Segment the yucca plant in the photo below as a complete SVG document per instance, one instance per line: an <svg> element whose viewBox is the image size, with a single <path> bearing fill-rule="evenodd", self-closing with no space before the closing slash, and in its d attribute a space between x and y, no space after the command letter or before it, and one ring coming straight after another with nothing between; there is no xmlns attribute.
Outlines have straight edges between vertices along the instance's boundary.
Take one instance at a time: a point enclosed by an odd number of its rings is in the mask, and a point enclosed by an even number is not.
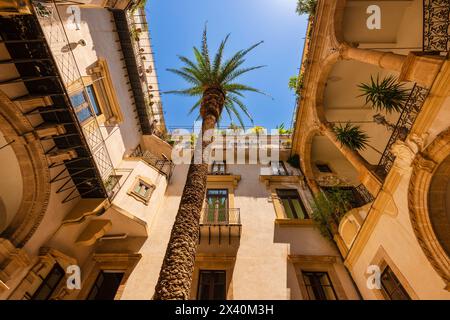
<svg viewBox="0 0 450 320"><path fill-rule="evenodd" d="M365 97L366 104L371 104L371 107L379 111L383 110L388 113L397 112L401 112L410 94L410 89L405 88L403 84L398 82L397 78L393 76L388 76L381 80L380 79L378 74L375 81L372 75L370 84L362 83L358 85L362 93L359 97Z"/></svg>
<svg viewBox="0 0 450 320"><path fill-rule="evenodd" d="M363 132L359 126L350 123L346 123L344 127L342 124L336 125L333 126L333 130L335 134L337 139L341 144L342 146L346 146L354 151L361 151L365 149L368 145L369 136L364 132Z"/></svg>
<svg viewBox="0 0 450 320"><path fill-rule="evenodd" d="M202 121L202 133L215 129L224 110L229 116L233 114L243 126L239 111L250 117L246 107L241 100L244 92L261 92L256 89L236 82L237 77L263 66L243 68L242 66L245 61L245 56L263 42L256 44L247 49L238 51L228 59L224 59L224 49L227 42L228 36L222 41L215 56L210 58L207 41L207 32L205 27L201 44L201 49L193 48L195 61L183 56L178 56L184 66L178 69L168 69L190 84L189 88L183 90L169 91L173 93L197 97L198 101L190 110L197 110ZM196 143L195 152L201 152L201 163L195 163L191 160L175 221L173 226L153 298L157 300L189 300L197 246L199 238L199 231L200 217L205 198L208 170L208 154L204 152L212 142L211 138L203 139L202 144Z"/></svg>

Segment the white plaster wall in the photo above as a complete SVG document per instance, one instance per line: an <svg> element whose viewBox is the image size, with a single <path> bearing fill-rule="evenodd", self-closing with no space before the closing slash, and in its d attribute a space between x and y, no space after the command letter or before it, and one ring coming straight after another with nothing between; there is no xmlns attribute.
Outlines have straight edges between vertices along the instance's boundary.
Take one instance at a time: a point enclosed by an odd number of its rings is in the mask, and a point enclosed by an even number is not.
<svg viewBox="0 0 450 320"><path fill-rule="evenodd" d="M338 252L331 243L324 239L314 227L303 227L281 228L275 227L276 214L265 185L259 181L260 165L228 165L228 170L231 174L241 175L241 180L234 192L234 208L240 208L242 227L242 233L234 267L232 281L232 293L233 299L302 299L294 267L288 261L288 254L305 255L328 255L339 256ZM177 166L166 192L162 205L149 226L149 237L141 249L142 258L131 275L126 285L122 299L151 299L159 274L170 233L177 211L187 172L187 166ZM357 298L349 278L342 266L337 272L344 287L348 291L347 295L352 298Z"/></svg>
<svg viewBox="0 0 450 320"><path fill-rule="evenodd" d="M66 25L66 32L70 42L78 42L81 38L86 42L86 46L82 46L78 45L73 51L79 69L82 76L87 75L86 69L96 62L100 58L105 58L107 61L115 91L125 120L120 125L102 127L102 131L108 151L114 166L118 166L122 159L125 152L132 150L138 145L141 136L139 123L136 114L133 97L128 82L127 72L124 62L120 60L123 58L113 18L112 13L105 9L89 8L83 8L80 12L81 23L80 24L80 30L73 30L67 22ZM65 7L61 5L60 13L64 22L69 20L69 15L65 13Z"/></svg>
<svg viewBox="0 0 450 320"><path fill-rule="evenodd" d="M184 165L180 165L175 167L171 182L168 187L162 204L157 214L152 222L148 227L149 237L139 252L143 255L141 259L130 276L127 282L121 298L125 300L130 299L151 299L153 295L155 286L157 281L165 252L179 204L182 191L185 183L188 166Z"/></svg>

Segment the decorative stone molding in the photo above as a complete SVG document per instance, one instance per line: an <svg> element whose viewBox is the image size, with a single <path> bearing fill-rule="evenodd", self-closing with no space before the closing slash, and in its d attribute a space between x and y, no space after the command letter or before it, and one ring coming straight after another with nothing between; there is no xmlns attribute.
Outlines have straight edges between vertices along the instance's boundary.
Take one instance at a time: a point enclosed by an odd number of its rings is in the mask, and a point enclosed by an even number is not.
<svg viewBox="0 0 450 320"><path fill-rule="evenodd" d="M412 164L412 173L408 193L408 203L411 223L419 244L430 263L443 280L447 289L450 282L450 258L440 242L433 227L432 222L431 215L434 211L434 206L438 201L429 202L432 182L434 176L444 162L447 162L450 155L450 127L445 131L438 135L434 141L420 154L414 160ZM444 178L441 183L447 184L449 179L448 175L440 175Z"/></svg>
<svg viewBox="0 0 450 320"><path fill-rule="evenodd" d="M15 246L22 247L34 233L41 221L46 210L50 195L50 173L44 150L40 142L32 133L34 129L30 122L22 113L18 106L14 103L0 90L0 129L5 138L9 142L13 142L9 145L15 153L19 164L23 182L23 193L24 197L20 206L15 216L7 228L0 236L11 241ZM24 136L33 138L25 139Z"/></svg>
<svg viewBox="0 0 450 320"><path fill-rule="evenodd" d="M0 238L0 297L4 291L10 290L9 281L31 264L31 260L27 254L23 249L19 249L15 247L10 241L6 239Z"/></svg>
<svg viewBox="0 0 450 320"><path fill-rule="evenodd" d="M87 269L88 276L82 279L82 285L76 299L81 300L86 299L100 272L110 270L116 272L125 272L117 293L114 299L119 299L124 289L126 283L130 275L142 256L140 253L126 253L118 252L116 253L95 253L92 257L92 264L89 271Z"/></svg>
<svg viewBox="0 0 450 320"><path fill-rule="evenodd" d="M412 165L413 161L418 153L422 150L425 144L428 134L426 134L419 136L415 134L411 134L406 141L398 140L392 145L391 151L396 157L393 166L398 172L402 175L409 173L412 169Z"/></svg>
<svg viewBox="0 0 450 320"><path fill-rule="evenodd" d="M302 295L303 299L307 300L309 296L303 278L302 271L314 271L327 272L335 290L338 300L344 300L348 299L347 293L341 283L340 277L335 269L335 265L341 263L340 258L336 256L306 255L288 255L288 261L293 264L296 273L297 279Z"/></svg>

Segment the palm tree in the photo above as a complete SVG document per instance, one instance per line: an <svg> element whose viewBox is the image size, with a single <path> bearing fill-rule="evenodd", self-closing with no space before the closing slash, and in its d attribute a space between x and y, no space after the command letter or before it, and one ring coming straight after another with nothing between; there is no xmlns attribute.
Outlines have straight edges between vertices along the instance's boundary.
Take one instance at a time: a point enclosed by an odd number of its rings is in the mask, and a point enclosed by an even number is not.
<svg viewBox="0 0 450 320"><path fill-rule="evenodd" d="M337 126L333 126L333 130L335 134L337 139L341 144L346 146L354 151L361 151L365 149L368 145L369 136L361 130L359 126L350 123L346 123L344 127L340 124Z"/></svg>
<svg viewBox="0 0 450 320"><path fill-rule="evenodd" d="M238 111L239 108L245 115L250 116L246 107L240 99L245 91L262 93L257 89L235 82L236 78L245 73L263 67L259 66L246 68L241 67L247 54L263 42L259 42L247 49L238 51L229 60L224 60L223 53L229 35L222 41L213 60L211 61L207 43L207 32L205 26L200 50L194 47L195 62L183 56L178 57L185 65L179 69L168 69L172 72L180 76L190 84L190 88L169 92L183 95L200 97L196 104L192 107L190 111L198 109L202 120L202 133L214 129L224 109L230 117L234 114L243 127L243 122ZM198 143L195 149L195 153L201 152L201 164L196 164L192 159L188 172L177 215L166 251L153 299L158 300L185 300L189 298L192 277L199 234L199 222L206 191L206 185L209 156L203 151L212 141L211 137L202 141L201 145Z"/></svg>
<svg viewBox="0 0 450 320"><path fill-rule="evenodd" d="M363 93L358 97L365 97L366 101L366 104L371 103L372 107L378 111L384 110L388 113L397 112L401 112L405 103L409 96L411 90L404 88L403 84L399 83L395 77L389 75L380 81L378 74L375 82L372 75L370 84L362 83L358 86Z"/></svg>

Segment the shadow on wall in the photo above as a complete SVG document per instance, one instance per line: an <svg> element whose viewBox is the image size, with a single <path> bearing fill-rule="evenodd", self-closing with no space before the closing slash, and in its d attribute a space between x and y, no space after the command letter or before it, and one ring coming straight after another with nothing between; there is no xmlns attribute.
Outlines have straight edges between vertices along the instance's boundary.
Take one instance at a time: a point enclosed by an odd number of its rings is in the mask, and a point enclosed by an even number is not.
<svg viewBox="0 0 450 320"><path fill-rule="evenodd" d="M7 225L7 216L6 207L0 195L0 233L4 231L6 229Z"/></svg>
<svg viewBox="0 0 450 320"><path fill-rule="evenodd" d="M275 225L274 232L274 243L284 243L289 245L287 255L294 255L340 256L332 242L322 237L315 226L294 227ZM302 296L297 277L298 270L296 270L294 265L289 261L287 263L286 277L287 281L286 286L290 291L291 299L294 300L304 299Z"/></svg>

